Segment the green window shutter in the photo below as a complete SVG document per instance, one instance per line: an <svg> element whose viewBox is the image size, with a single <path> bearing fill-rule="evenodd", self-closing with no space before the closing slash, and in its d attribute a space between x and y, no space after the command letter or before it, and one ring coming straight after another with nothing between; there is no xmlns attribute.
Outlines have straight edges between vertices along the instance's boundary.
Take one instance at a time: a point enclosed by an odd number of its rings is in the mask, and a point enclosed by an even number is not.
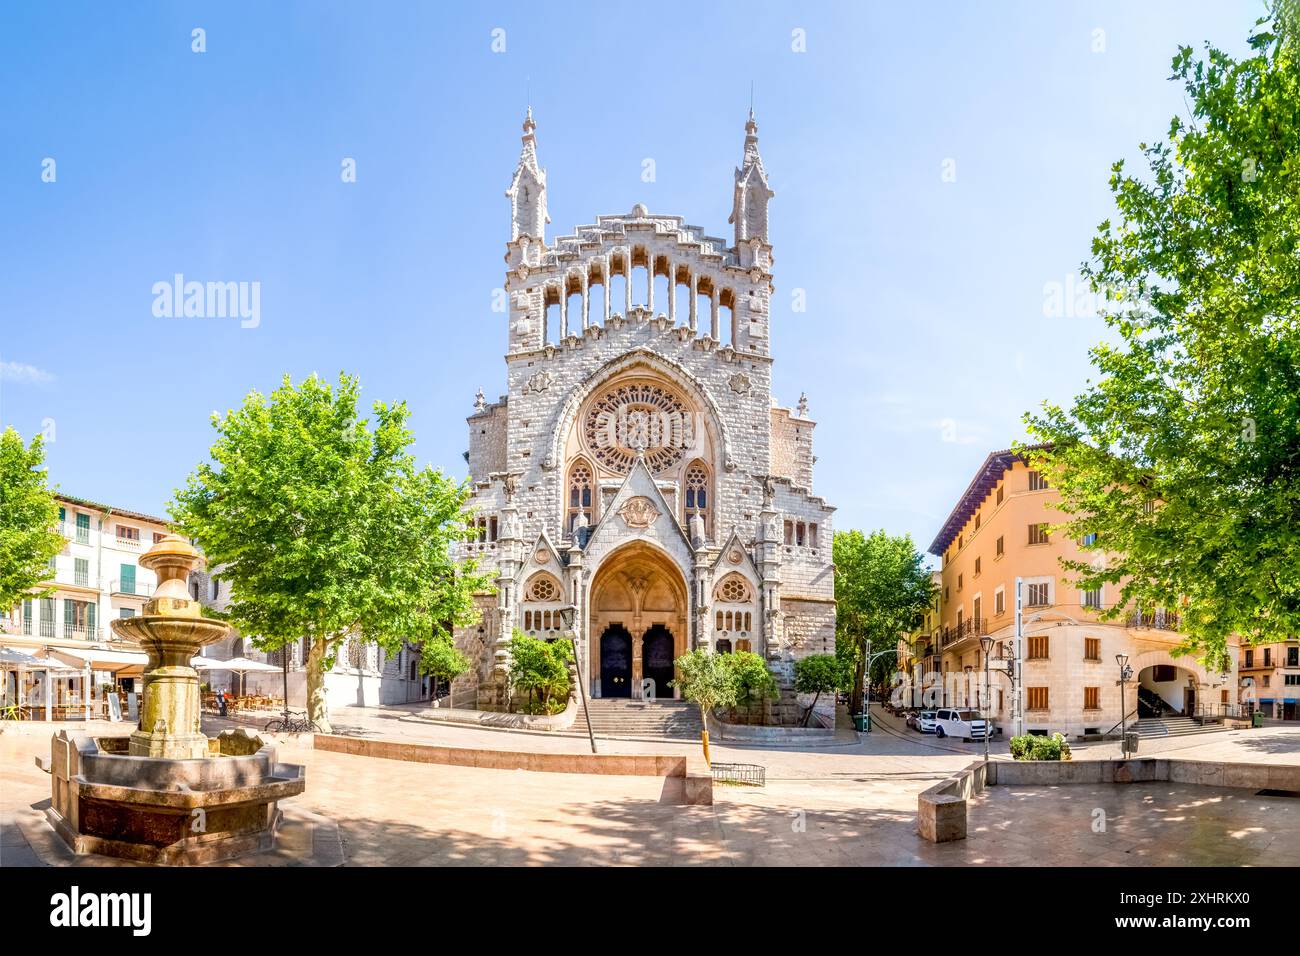
<svg viewBox="0 0 1300 956"><path fill-rule="evenodd" d="M87 618L88 638L92 640L97 639L96 628L96 611L97 605L93 602L89 602L87 606Z"/></svg>
<svg viewBox="0 0 1300 956"><path fill-rule="evenodd" d="M120 582L119 589L123 593L135 594L136 570L136 566L132 564L124 564L120 565Z"/></svg>
<svg viewBox="0 0 1300 956"><path fill-rule="evenodd" d="M76 535L78 543L88 543L89 539L90 523L90 515L80 513L76 515Z"/></svg>
<svg viewBox="0 0 1300 956"><path fill-rule="evenodd" d="M33 609L33 602L30 600L23 600L23 615L25 623L30 627L32 621Z"/></svg>
<svg viewBox="0 0 1300 956"><path fill-rule="evenodd" d="M73 601L65 599L63 603L65 612L64 617L65 628L71 629L74 625L75 619L75 609Z"/></svg>
<svg viewBox="0 0 1300 956"><path fill-rule="evenodd" d="M62 525L66 520L66 509L63 507L59 507L59 523Z"/></svg>

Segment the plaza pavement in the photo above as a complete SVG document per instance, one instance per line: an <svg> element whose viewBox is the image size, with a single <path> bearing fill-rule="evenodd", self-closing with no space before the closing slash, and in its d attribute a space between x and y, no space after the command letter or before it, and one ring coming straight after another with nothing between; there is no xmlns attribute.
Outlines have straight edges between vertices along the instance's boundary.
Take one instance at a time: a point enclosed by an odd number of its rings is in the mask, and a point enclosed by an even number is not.
<svg viewBox="0 0 1300 956"><path fill-rule="evenodd" d="M667 801L659 778L538 773L420 764L314 751L308 737L279 739L279 759L307 765L307 792L283 805L290 820L327 819L336 824L342 862L352 865L960 865L1117 865L1272 864L1293 861L1300 850L1300 800L1256 797L1242 791L1163 784L1116 787L994 787L972 803L968 840L932 846L915 834L916 794L981 755L983 746L921 738L878 711L873 734L845 736L840 746L760 748L715 740L714 761L757 763L766 768L766 787L716 786L713 807L681 807ZM50 779L34 765L33 756L48 753L50 724L14 724L0 734L0 865L106 865L114 860L54 858L47 844L34 846L23 834L38 834ZM418 707L342 710L334 716L337 731L418 742L512 750L587 752L587 739L450 726L423 718ZM1178 756L1300 764L1300 727L1207 735L1178 741ZM683 752L698 742L602 740L598 744L605 753ZM291 845L275 857L246 862L287 865L304 862ZM1076 746L1076 759L1107 756L1106 745ZM92 722L90 733L123 733L123 726ZM216 733L233 722L205 718L205 732ZM1105 811L1106 832L1094 832L1098 809ZM1005 759L1005 742L995 743L994 754Z"/></svg>

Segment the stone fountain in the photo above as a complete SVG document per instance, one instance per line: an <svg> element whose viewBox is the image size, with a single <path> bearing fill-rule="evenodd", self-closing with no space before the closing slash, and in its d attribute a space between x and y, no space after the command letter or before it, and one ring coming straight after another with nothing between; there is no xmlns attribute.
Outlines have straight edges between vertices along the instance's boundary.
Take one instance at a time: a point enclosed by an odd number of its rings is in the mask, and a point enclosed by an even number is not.
<svg viewBox="0 0 1300 956"><path fill-rule="evenodd" d="M272 848L280 818L278 801L305 790L305 767L277 763L274 747L241 729L208 739L201 731L201 688L192 660L202 647L227 637L231 629L227 623L202 617L200 603L188 597L186 577L202 560L195 548L179 535L166 535L140 558L140 565L157 573L160 584L140 616L110 622L117 637L140 645L147 655L139 726L130 736L98 737L63 730L53 738L50 765L54 795L46 816L59 834L77 853L100 853L139 861L174 865L201 864Z"/></svg>

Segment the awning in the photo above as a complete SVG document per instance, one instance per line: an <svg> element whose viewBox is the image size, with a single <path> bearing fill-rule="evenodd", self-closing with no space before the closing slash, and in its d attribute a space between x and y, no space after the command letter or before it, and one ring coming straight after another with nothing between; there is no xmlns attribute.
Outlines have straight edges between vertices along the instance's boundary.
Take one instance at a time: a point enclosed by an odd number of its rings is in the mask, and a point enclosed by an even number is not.
<svg viewBox="0 0 1300 956"><path fill-rule="evenodd" d="M59 660L46 658L38 658L15 648L0 646L0 666L4 666L34 670L47 670L52 672L67 671L80 673L82 668L72 667Z"/></svg>
<svg viewBox="0 0 1300 956"><path fill-rule="evenodd" d="M50 655L83 668L88 664L92 669L114 671L134 667L143 667L148 661L147 655L142 652L119 650L108 650L56 647L50 647Z"/></svg>

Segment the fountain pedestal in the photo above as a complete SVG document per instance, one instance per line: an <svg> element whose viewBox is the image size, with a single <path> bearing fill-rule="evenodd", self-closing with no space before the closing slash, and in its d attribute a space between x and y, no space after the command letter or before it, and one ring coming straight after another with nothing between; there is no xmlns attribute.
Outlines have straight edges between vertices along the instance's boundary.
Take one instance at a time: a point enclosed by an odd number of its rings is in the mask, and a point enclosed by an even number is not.
<svg viewBox="0 0 1300 956"><path fill-rule="evenodd" d="M112 621L111 628L121 639L138 643L147 655L139 726L129 737L94 737L64 731L53 738L49 770L53 776L51 805L46 814L59 835L78 853L101 853L139 861L177 865L208 863L272 847L280 815L277 800L304 792L304 767L277 763L275 750L256 735L240 730L210 740L201 732L201 687L191 661L202 647L225 638L232 628L222 621L202 618L201 605L187 594L185 578L202 560L196 550L181 536L167 535L140 558L140 564L158 574L160 585L140 616Z"/></svg>

